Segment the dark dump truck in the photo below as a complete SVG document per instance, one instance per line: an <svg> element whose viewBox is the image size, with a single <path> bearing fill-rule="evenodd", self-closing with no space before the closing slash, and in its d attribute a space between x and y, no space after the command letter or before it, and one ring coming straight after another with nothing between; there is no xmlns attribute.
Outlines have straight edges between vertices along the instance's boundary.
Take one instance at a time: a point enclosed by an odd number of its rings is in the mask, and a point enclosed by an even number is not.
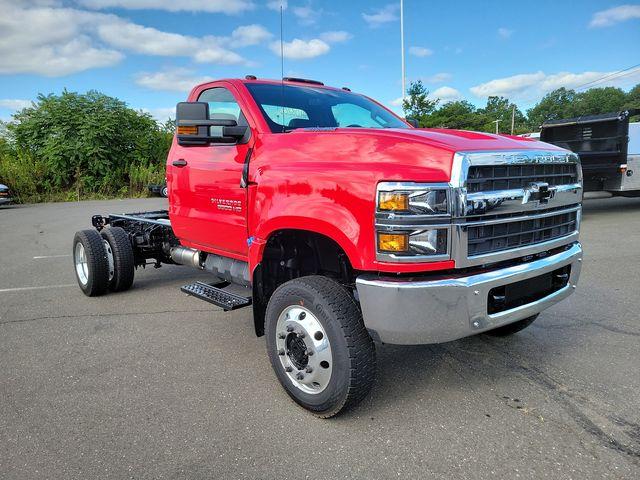
<svg viewBox="0 0 640 480"><path fill-rule="evenodd" d="M640 109L627 111L546 121L541 127L540 140L570 150L579 155L582 164L584 191L607 191L618 196L640 196L640 122L630 122L630 118L640 113Z"/></svg>

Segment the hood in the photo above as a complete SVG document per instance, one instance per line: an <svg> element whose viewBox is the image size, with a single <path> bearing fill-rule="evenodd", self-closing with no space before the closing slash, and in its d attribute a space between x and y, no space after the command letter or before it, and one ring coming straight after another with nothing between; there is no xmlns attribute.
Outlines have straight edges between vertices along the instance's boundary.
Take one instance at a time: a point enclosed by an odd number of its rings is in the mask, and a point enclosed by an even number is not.
<svg viewBox="0 0 640 480"><path fill-rule="evenodd" d="M558 151L562 148L531 138L499 134L494 134L462 130L417 128L405 129L375 129L353 128L341 128L335 130L335 133L343 133L392 137L402 141L413 141L423 143L433 147L447 150L451 152L485 150L551 150Z"/></svg>
<svg viewBox="0 0 640 480"><path fill-rule="evenodd" d="M289 133L265 135L258 144L256 156L260 161L250 162L254 165L260 164L265 168L275 167L303 172L322 170L337 175L352 175L357 172L370 174L370 181L410 179L414 181L445 182L450 179L454 153L464 151L487 151L546 150L563 151L558 147L527 138L445 129L377 129L355 128L330 128L326 129L298 129Z"/></svg>

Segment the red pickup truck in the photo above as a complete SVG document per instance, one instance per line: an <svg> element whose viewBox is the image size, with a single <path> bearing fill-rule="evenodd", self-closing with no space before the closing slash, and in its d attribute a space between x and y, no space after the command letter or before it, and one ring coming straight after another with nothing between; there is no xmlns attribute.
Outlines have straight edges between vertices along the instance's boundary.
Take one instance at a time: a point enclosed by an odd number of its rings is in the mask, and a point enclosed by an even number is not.
<svg viewBox="0 0 640 480"><path fill-rule="evenodd" d="M268 355L278 379L294 401L321 417L329 417L358 402L370 391L376 371L374 342L394 344L423 344L445 342L480 333L508 335L529 326L540 312L572 294L580 273L582 250L578 241L582 195L582 174L577 156L567 150L529 139L463 131L415 128L375 101L344 88L334 88L306 79L262 80L252 76L198 85L177 108L177 132L166 163L170 210L93 216L93 229L77 232L73 246L74 267L81 290L90 296L131 288L135 268L149 264L183 264L211 273L211 283L196 281L181 290L228 310L252 305L256 335L265 335Z"/></svg>

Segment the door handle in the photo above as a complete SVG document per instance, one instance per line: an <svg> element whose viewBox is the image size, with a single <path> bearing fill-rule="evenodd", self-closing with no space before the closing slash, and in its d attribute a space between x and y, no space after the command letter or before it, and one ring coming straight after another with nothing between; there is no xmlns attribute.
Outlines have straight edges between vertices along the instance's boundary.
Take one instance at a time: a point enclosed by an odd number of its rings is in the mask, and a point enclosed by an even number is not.
<svg viewBox="0 0 640 480"><path fill-rule="evenodd" d="M177 159L179 160L175 160L172 162L173 166L180 167L180 168L185 166L187 165L187 161L183 159Z"/></svg>

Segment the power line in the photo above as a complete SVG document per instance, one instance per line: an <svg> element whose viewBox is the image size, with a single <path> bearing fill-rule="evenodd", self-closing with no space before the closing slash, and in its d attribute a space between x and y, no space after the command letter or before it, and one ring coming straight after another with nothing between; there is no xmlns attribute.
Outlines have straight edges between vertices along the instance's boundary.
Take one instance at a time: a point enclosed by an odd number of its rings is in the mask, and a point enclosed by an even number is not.
<svg viewBox="0 0 640 480"><path fill-rule="evenodd" d="M599 82L610 77L617 76L622 73L631 70L635 68L640 67L640 63L635 65L634 65L616 72L611 73L599 78L589 82L574 87L574 90L577 90L589 85ZM625 76L634 72L630 72L621 76Z"/></svg>

